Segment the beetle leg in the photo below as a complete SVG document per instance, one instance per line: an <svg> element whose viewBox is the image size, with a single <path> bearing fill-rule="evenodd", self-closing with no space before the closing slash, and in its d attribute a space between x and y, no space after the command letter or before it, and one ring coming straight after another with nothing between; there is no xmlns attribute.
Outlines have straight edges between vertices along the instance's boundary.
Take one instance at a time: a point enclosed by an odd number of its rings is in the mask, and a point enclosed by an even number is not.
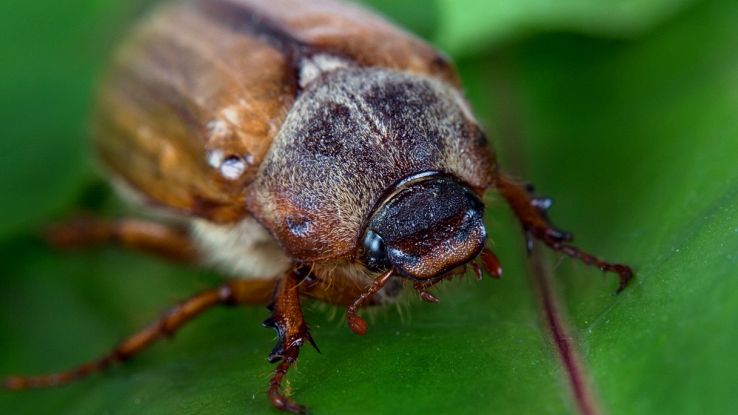
<svg viewBox="0 0 738 415"><path fill-rule="evenodd" d="M45 236L55 246L65 249L92 246L108 243L117 243L123 247L146 253L152 254L181 262L194 262L198 256L195 248L184 229L149 221L133 218L126 218L113 220L89 217L80 217L51 227L46 231Z"/></svg>
<svg viewBox="0 0 738 415"><path fill-rule="evenodd" d="M474 273L478 281L481 281L483 278L483 276L481 268L477 262L472 262L471 265Z"/></svg>
<svg viewBox="0 0 738 415"><path fill-rule="evenodd" d="M497 256L490 249L485 247L480 255L482 266L487 273L494 279L498 279L502 276L503 272L500 262ZM476 265L475 272L477 272L478 279L481 279L481 273L477 271L478 265L475 263L473 264Z"/></svg>
<svg viewBox="0 0 738 415"><path fill-rule="evenodd" d="M432 287L436 282L431 283L429 284L425 284L421 282L417 282L413 284L414 288L419 295L419 296L423 301L434 304L440 302L438 298L429 292L428 289Z"/></svg>
<svg viewBox="0 0 738 415"><path fill-rule="evenodd" d="M264 321L264 325L275 329L278 335L277 343L267 359L271 364L281 361L269 383L268 396L273 405L280 410L296 413L305 413L305 407L297 404L282 393L282 382L289 369L297 360L300 348L306 341L318 349L312 337L304 320L300 304L300 292L298 271L291 271L283 279L276 290L274 301L269 307L273 313L271 317Z"/></svg>
<svg viewBox="0 0 738 415"><path fill-rule="evenodd" d="M351 330L358 335L364 335L366 332L368 327L366 321L357 314L357 309L366 303L370 301L372 296L382 289L392 276L393 270L390 270L376 279L374 281L365 291L361 293L347 309L347 322Z"/></svg>
<svg viewBox="0 0 738 415"><path fill-rule="evenodd" d="M540 240L553 249L566 255L579 260L588 265L595 266L605 272L613 272L618 274L620 282L617 292L621 292L627 285L633 275L631 268L626 265L608 262L598 258L567 243L573 239L572 235L555 228L549 223L546 212L551 206L551 199L533 197L527 190L525 186L518 183L506 175L500 175L497 185L499 191L506 200L520 221L528 239L528 247L531 248L532 238Z"/></svg>
<svg viewBox="0 0 738 415"><path fill-rule="evenodd" d="M193 296L164 313L163 317L156 321L137 333L129 337L107 354L96 360L81 365L75 369L54 374L35 376L14 376L6 378L3 383L6 388L14 390L57 386L83 378L94 373L103 371L112 365L130 359L163 337L170 337L187 323L205 311L217 305L231 306L246 303L264 303L275 284L274 280L235 280L217 288L204 291Z"/></svg>

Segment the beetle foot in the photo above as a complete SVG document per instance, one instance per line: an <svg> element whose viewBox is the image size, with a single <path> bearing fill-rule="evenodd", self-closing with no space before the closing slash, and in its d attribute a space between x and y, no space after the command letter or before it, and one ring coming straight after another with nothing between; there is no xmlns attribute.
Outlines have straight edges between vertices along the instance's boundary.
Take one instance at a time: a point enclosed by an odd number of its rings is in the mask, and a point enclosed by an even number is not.
<svg viewBox="0 0 738 415"><path fill-rule="evenodd" d="M551 231L552 228L527 230L527 233L532 235L543 242L555 251L560 252L572 258L579 260L587 265L594 266L605 272L610 272L618 274L619 278L619 284L616 295L623 291L633 277L633 271L629 266L622 264L608 262L567 243L570 239L561 236L562 234L556 230ZM570 235L566 233L562 235Z"/></svg>
<svg viewBox="0 0 738 415"><path fill-rule="evenodd" d="M282 392L282 382L289 369L296 361L299 355L300 348L307 340L316 350L320 351L310 334L302 313L299 297L300 270L296 269L285 276L278 287L273 302L268 308L272 311L272 315L263 322L263 326L275 329L278 337L277 342L267 359L271 363L279 363L269 383L268 396L272 404L279 410L301 414L306 413L306 407L297 404Z"/></svg>
<svg viewBox="0 0 738 415"><path fill-rule="evenodd" d="M269 383L268 396L270 401L274 407L280 410L297 414L305 414L307 411L306 407L298 404L293 400L282 393L281 388L282 382L284 377L297 358L299 351L299 347L295 347L289 349L284 356L281 357L282 361L275 371L275 372Z"/></svg>
<svg viewBox="0 0 738 415"><path fill-rule="evenodd" d="M506 200L518 218L525 232L528 252L532 252L534 238L540 240L554 250L581 261L588 265L595 266L604 272L612 272L619 275L619 284L617 293L622 291L633 277L633 270L626 265L608 262L569 244L573 239L572 234L553 227L545 214L552 204L552 200L547 198L534 197L532 187L519 184L509 177L502 175L498 181L497 188Z"/></svg>

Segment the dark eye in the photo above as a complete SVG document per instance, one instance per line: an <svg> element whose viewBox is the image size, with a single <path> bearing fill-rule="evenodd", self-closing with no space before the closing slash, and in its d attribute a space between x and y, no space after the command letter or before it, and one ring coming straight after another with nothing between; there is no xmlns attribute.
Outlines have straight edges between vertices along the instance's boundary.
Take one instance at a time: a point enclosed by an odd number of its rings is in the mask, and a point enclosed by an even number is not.
<svg viewBox="0 0 738 415"><path fill-rule="evenodd" d="M366 267L374 271L379 271L388 269L390 265L389 262L384 241L381 236L371 230L368 230L365 235L362 248L362 260Z"/></svg>

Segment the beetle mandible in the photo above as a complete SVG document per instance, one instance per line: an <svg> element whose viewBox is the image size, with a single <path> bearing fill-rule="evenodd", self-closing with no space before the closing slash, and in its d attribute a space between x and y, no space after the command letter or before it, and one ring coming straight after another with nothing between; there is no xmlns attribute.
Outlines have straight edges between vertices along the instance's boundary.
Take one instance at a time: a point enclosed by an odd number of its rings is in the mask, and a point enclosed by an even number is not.
<svg viewBox="0 0 738 415"><path fill-rule="evenodd" d="M461 91L460 79L448 59L426 44L360 7L331 0L194 0L166 3L139 24L117 52L100 92L94 124L94 144L105 171L126 199L174 219L166 222L138 219L83 219L61 224L49 236L61 247L109 242L175 259L212 266L230 277L222 286L197 294L170 310L162 319L121 343L109 354L73 370L53 375L7 378L5 386L16 389L57 385L84 377L132 356L215 305L268 304L273 314L264 324L277 330L279 340L267 360L278 364L268 387L269 400L279 409L299 413L305 410L282 392L282 381L305 342L313 343L300 306L301 296L346 307L349 329L363 336L368 324L356 313L360 307L391 302L403 286L416 290L423 300L436 302L430 287L470 266L481 276L480 266L495 277L502 273L497 258L486 246L483 196L489 189L498 191L519 219L530 243L536 238L557 251L619 275L621 291L633 276L630 267L601 260L570 245L571 235L550 226L545 213L551 201L534 196L499 168L495 156Z"/></svg>

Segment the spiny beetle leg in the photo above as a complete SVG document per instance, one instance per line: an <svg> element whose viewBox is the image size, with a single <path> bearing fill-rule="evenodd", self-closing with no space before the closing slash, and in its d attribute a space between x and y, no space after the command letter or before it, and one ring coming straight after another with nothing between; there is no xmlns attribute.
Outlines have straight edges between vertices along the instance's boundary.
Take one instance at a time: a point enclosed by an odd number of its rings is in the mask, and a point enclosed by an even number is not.
<svg viewBox="0 0 738 415"><path fill-rule="evenodd" d="M306 408L296 403L282 393L282 382L289 369L296 361L299 355L300 348L307 340L316 350L320 351L310 334L301 309L299 283L302 279L299 268L288 273L282 280L276 290L274 301L269 307L273 314L262 324L266 327L274 328L278 336L277 343L267 359L271 363L280 362L275 371L269 383L268 396L272 404L278 409L289 412L301 414L306 413Z"/></svg>

